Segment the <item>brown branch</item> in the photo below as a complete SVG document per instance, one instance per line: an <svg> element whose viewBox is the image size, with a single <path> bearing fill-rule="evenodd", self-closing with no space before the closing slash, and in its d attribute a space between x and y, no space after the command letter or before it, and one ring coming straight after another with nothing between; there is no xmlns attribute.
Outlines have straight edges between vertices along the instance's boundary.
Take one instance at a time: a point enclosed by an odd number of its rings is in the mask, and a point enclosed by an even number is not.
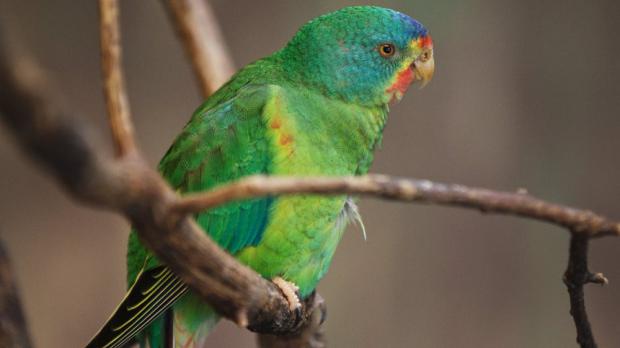
<svg viewBox="0 0 620 348"><path fill-rule="evenodd" d="M126 94L121 62L121 51L119 21L118 19L119 13L117 0L99 0L100 22L100 35L101 57L102 68L105 96L108 116L116 151L119 156L125 156L135 151L135 145L133 133L133 126L130 117L129 105Z"/></svg>
<svg viewBox="0 0 620 348"><path fill-rule="evenodd" d="M8 256L1 242L0 243L0 347L23 348L28 348L32 346L30 340L19 297L16 287L15 280L10 264Z"/></svg>
<svg viewBox="0 0 620 348"><path fill-rule="evenodd" d="M338 178L320 177L298 177L300 178L255 176L245 178L233 183L219 187L207 192L188 195L176 203L174 209L181 214L196 213L230 201L270 195L309 193L318 194L357 194L395 200L456 206L477 209L487 213L496 213L514 215L550 222L567 228L578 234L594 237L606 235L620 235L620 222L613 221L587 210L582 210L547 202L524 193L502 192L453 184L438 183L425 180L407 179L399 179L381 175L370 175L361 177L342 177Z"/></svg>
<svg viewBox="0 0 620 348"><path fill-rule="evenodd" d="M235 70L226 45L214 14L207 0L162 0L181 40L189 57L198 80L200 89L204 98L208 97L231 77Z"/></svg>
<svg viewBox="0 0 620 348"><path fill-rule="evenodd" d="M607 284L608 280L600 273L592 274L588 268L588 250L589 238L583 235L573 234L570 241L569 258L567 269L564 276L564 282L569 293L570 303L570 312L574 320L577 332L577 341L581 348L595 348L597 347L588 318L586 310L583 286L588 283L595 283L603 285Z"/></svg>

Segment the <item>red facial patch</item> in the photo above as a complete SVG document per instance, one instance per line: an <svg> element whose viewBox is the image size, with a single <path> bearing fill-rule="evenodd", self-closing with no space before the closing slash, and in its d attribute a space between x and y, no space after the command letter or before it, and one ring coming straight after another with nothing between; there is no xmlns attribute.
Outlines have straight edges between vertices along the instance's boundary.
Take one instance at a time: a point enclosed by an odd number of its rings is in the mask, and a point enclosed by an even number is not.
<svg viewBox="0 0 620 348"><path fill-rule="evenodd" d="M386 90L387 93L392 93L399 92L401 96L406 92L408 88L415 79L415 75L411 66L410 66L405 69L397 74L395 82L389 87ZM418 38L417 43L420 48L433 48L433 43L432 39L430 35L426 35Z"/></svg>
<svg viewBox="0 0 620 348"><path fill-rule="evenodd" d="M418 43L419 47L424 48L429 48L433 46L433 42L431 36L429 35L424 36L420 37Z"/></svg>
<svg viewBox="0 0 620 348"><path fill-rule="evenodd" d="M403 94L406 92L408 88L415 78L414 72L411 67L408 67L402 71L397 74L396 80L385 92L392 93L397 91Z"/></svg>

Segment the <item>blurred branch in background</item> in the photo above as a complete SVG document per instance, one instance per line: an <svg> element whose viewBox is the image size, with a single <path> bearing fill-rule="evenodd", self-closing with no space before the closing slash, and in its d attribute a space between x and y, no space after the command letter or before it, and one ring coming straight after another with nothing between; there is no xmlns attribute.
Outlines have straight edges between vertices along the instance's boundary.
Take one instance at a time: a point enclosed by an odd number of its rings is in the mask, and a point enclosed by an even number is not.
<svg viewBox="0 0 620 348"><path fill-rule="evenodd" d="M101 18L102 60L109 119L119 158L111 158L76 126L54 111L36 74L8 60L6 52L0 52L0 110L3 120L30 156L36 159L73 195L84 202L120 212L126 216L136 228L142 241L192 289L225 317L256 332L281 336L263 336L258 340L263 347L320 347L325 345L320 329L325 313L324 303L317 294L310 297L299 312L290 310L287 300L276 286L241 264L217 246L200 228L191 217L193 213L235 200L267 195L299 193L332 194L361 194L397 200L460 206L491 212L509 214L555 223L570 230L572 235L569 264L565 277L571 300L572 313L577 327L579 344L583 347L596 347L585 311L582 286L588 282L606 283L603 275L590 275L587 265L587 241L593 237L620 234L620 223L609 220L592 212L549 203L523 193L508 193L426 181L375 176L343 178L277 178L253 177L201 194L180 198L146 162L135 148L131 120L120 67L120 54L117 1L113 0L100 0ZM196 0L180 0L167 3L197 72L203 94L207 95L215 89L231 74L231 65L225 51L209 48L212 42L222 42L216 25L204 4ZM25 330L1 332L0 341L27 337ZM11 314L14 321L24 323L19 311ZM2 285L11 284L10 278L2 278ZM16 296L15 291L1 294L7 296Z"/></svg>
<svg viewBox="0 0 620 348"><path fill-rule="evenodd" d="M2 242L0 242L0 347L23 348L30 348L31 344L22 308L16 286L15 276L13 274L8 256Z"/></svg>
<svg viewBox="0 0 620 348"><path fill-rule="evenodd" d="M203 97L206 98L227 81L235 71L233 63L219 27L218 22L208 2L203 0L162 0L162 1L177 32L184 45L186 52L192 63Z"/></svg>
<svg viewBox="0 0 620 348"><path fill-rule="evenodd" d="M124 77L121 61L121 56L120 29L118 23L118 8L114 0L107 0L105 1L100 1L100 39L101 61L104 85L104 92L109 120L109 122L116 147L117 153L120 156L131 154L136 150L131 119L129 104L126 92Z"/></svg>

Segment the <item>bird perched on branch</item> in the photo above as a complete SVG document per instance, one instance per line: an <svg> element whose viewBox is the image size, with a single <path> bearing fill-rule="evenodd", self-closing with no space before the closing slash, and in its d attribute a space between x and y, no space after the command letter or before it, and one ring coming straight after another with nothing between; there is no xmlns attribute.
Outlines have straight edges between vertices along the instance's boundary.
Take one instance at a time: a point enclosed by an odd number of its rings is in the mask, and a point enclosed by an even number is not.
<svg viewBox="0 0 620 348"><path fill-rule="evenodd" d="M159 171L180 194L208 190L218 185L254 174L310 176L314 175L337 176L366 174L373 159L373 152L380 143L390 103L401 98L411 83L419 80L423 85L430 80L434 72L433 44L428 32L420 23L406 15L387 8L361 6L345 8L319 17L304 25L284 48L243 68L199 107L161 161ZM349 220L359 218L353 201L345 196L328 197L300 195L253 199L227 204L196 215L196 220L211 238L240 261L282 288L292 307L299 305L299 299L309 296L328 269L338 243ZM218 314L193 293L164 265L159 262L139 241L136 234L131 233L128 249L128 293L113 315L87 347L119 348L136 337L143 347L160 348L174 342L176 347L202 347L208 333L218 321Z"/></svg>

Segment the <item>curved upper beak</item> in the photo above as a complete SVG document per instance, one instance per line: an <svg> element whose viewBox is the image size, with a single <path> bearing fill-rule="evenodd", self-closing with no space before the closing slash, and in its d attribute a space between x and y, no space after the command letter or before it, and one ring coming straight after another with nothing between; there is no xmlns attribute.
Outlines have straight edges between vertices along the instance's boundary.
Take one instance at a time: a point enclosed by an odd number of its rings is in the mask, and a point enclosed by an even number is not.
<svg viewBox="0 0 620 348"><path fill-rule="evenodd" d="M432 78L434 73L435 66L433 54L433 50L432 46L423 49L412 65L416 81L421 81L420 88L424 87Z"/></svg>

